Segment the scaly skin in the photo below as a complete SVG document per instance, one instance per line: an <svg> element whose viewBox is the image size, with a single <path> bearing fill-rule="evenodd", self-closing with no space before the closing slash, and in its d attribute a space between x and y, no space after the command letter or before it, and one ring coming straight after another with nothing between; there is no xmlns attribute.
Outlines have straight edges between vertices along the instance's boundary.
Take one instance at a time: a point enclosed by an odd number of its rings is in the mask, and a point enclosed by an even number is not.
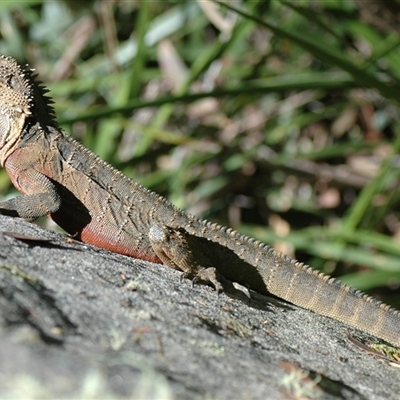
<svg viewBox="0 0 400 400"><path fill-rule="evenodd" d="M62 228L82 241L119 253L167 265L182 271L188 276L212 283L217 289L221 289L220 280L225 279L237 282L263 294L272 294L297 305L335 319L383 339L396 346L400 346L400 316L399 312L288 257L277 252L270 247L227 228L201 220L178 209L166 200L123 175L70 137L58 127L49 100L45 95L45 89L36 83L31 71L22 69L12 57L0 56L0 162L6 169L14 185L23 195L0 204L0 213L31 220L49 214Z"/></svg>

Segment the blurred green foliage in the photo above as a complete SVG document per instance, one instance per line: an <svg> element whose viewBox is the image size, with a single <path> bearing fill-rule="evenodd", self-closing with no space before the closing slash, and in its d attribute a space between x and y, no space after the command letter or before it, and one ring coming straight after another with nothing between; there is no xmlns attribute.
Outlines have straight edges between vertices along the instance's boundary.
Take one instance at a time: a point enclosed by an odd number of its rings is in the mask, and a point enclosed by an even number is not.
<svg viewBox="0 0 400 400"><path fill-rule="evenodd" d="M400 7L394 2L336 0L290 1L82 1L59 1L0 2L1 53L12 56L36 69L41 79L51 88L59 123L76 138L123 172L200 217L214 220L257 238L359 288L372 291L386 301L399 307L400 267L399 147L400 143L399 109L400 97ZM1 170L0 189L4 195L14 194L6 174Z"/></svg>

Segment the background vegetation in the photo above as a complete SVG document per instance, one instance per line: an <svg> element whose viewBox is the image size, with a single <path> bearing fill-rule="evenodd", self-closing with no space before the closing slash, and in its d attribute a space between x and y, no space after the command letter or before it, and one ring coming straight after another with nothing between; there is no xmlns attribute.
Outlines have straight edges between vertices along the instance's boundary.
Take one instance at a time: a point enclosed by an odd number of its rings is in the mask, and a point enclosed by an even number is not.
<svg viewBox="0 0 400 400"><path fill-rule="evenodd" d="M315 267L400 307L400 240L399 165L400 127L399 122L400 86L400 4L396 1L373 1L323 0L227 1L220 4L216 1L59 1L0 2L0 51L34 67L51 90L60 124L76 138L126 174L198 216L228 225L270 244ZM4 196L15 195L5 172L1 170L0 189Z"/></svg>

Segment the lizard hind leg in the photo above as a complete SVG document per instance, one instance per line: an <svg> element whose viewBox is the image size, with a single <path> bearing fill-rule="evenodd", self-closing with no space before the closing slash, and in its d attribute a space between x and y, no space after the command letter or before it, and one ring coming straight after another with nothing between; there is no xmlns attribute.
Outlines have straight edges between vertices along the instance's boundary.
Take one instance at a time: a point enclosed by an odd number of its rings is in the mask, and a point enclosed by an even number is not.
<svg viewBox="0 0 400 400"><path fill-rule="evenodd" d="M158 224L153 224L149 231L149 240L154 251L163 263L172 268L182 271L184 277L191 279L195 282L198 281L212 285L219 293L223 288L221 282L224 280L215 267L211 266L211 262L202 250L200 239L188 234L183 228L174 228Z"/></svg>

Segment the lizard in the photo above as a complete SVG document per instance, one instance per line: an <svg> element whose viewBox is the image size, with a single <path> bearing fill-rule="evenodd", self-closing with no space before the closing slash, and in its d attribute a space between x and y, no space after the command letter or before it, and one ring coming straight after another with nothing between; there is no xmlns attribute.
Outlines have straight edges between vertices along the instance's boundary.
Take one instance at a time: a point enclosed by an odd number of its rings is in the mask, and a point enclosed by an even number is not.
<svg viewBox="0 0 400 400"><path fill-rule="evenodd" d="M166 199L129 178L86 148L59 127L48 91L38 80L34 70L21 66L10 56L0 55L0 163L6 170L13 184L23 194L0 203L0 214L31 220L48 215L68 233L82 241L118 253L165 265L183 272L186 277L213 285L219 291L223 288L222 282L236 282L261 294L273 295L293 304L334 319L382 339L395 346L400 346L400 311L373 298L277 251L272 247L225 227L198 218L177 208Z"/></svg>

